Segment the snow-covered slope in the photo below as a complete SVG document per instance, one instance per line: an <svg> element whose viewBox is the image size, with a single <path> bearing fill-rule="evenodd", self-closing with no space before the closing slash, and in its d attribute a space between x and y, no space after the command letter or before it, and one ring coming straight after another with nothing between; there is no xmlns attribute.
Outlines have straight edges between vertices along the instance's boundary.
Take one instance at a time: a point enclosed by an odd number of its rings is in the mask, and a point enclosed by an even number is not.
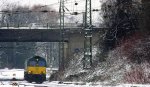
<svg viewBox="0 0 150 87"><path fill-rule="evenodd" d="M82 63L83 53L74 54L74 58L70 61L69 67L67 68L63 77L65 80L76 81L83 81L98 82L102 82L108 84L128 83L132 83L145 84L150 82L150 58L149 60L150 53L149 48L150 50L150 36L143 37L139 37L133 36L120 45L115 48L114 50L110 51L105 59L105 61L97 63L95 62L98 61L100 57L95 55L100 52L99 51L98 48L95 47L93 50L93 63L97 64L90 70L84 70L82 67ZM138 62L136 61L140 61L140 63Z"/></svg>

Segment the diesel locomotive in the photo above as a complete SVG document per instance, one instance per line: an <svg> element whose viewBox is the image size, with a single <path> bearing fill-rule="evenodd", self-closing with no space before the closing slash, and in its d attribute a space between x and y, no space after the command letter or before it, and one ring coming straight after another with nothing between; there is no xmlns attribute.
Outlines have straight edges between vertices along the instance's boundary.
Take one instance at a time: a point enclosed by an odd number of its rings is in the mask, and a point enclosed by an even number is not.
<svg viewBox="0 0 150 87"><path fill-rule="evenodd" d="M29 82L32 83L30 82L43 83L41 82L46 81L46 60L43 58L39 56L35 56L27 60L25 64L24 79Z"/></svg>

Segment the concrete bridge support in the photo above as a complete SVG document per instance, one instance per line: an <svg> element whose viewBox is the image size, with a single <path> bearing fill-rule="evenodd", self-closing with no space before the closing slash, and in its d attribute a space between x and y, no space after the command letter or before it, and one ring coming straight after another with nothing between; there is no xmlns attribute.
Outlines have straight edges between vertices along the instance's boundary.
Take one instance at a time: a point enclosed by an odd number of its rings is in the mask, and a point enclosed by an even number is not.
<svg viewBox="0 0 150 87"><path fill-rule="evenodd" d="M74 53L83 52L84 52L84 33L77 32L75 33L70 33L68 36L68 42L65 42L64 50L65 62L67 63L68 60L72 58ZM99 42L99 32L94 32L93 35L92 44L93 46L96 45L100 45L95 43L97 43L98 40Z"/></svg>

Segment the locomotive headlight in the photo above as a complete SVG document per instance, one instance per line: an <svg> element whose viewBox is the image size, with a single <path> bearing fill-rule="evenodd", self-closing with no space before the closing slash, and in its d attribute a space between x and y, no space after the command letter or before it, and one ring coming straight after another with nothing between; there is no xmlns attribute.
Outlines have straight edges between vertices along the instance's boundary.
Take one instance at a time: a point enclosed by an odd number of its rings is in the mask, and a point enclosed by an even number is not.
<svg viewBox="0 0 150 87"><path fill-rule="evenodd" d="M45 74L47 72L43 71L42 70L41 74Z"/></svg>
<svg viewBox="0 0 150 87"><path fill-rule="evenodd" d="M29 74L33 73L31 72L33 71L28 71Z"/></svg>

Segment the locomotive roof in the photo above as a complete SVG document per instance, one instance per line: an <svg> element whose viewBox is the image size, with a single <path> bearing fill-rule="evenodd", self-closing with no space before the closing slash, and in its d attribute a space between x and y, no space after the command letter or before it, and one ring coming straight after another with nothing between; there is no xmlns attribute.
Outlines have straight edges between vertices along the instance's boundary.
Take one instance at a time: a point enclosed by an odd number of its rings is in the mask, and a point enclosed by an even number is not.
<svg viewBox="0 0 150 87"><path fill-rule="evenodd" d="M33 60L37 59L42 60L46 60L42 57L38 56L35 56L31 58L28 60Z"/></svg>

